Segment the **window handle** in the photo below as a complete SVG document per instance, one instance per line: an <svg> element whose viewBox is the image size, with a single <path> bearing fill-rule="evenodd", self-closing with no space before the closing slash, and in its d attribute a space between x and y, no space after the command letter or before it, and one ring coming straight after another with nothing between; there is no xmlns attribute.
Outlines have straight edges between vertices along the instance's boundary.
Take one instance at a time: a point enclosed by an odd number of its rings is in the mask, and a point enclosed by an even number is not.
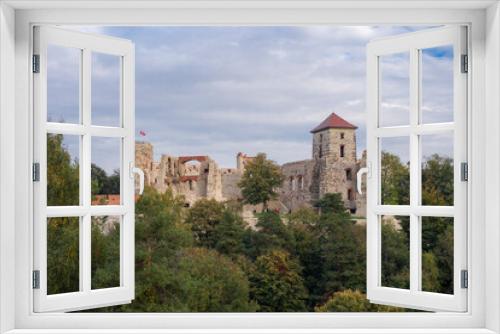
<svg viewBox="0 0 500 334"><path fill-rule="evenodd" d="M130 177L133 178L136 173L139 177L139 195L142 195L144 190L144 174L143 170L137 167L135 167L133 162L130 162Z"/></svg>
<svg viewBox="0 0 500 334"><path fill-rule="evenodd" d="M357 190L359 194L362 194L362 175L364 174L368 175L367 176L368 179L371 175L371 172L370 163L367 163L367 167L364 167L358 170L357 175Z"/></svg>

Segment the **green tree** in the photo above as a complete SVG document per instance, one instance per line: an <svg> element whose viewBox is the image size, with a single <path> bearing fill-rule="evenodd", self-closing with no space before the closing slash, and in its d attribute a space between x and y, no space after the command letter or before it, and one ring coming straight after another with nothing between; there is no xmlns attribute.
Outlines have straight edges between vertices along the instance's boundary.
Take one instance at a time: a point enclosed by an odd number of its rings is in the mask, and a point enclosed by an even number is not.
<svg viewBox="0 0 500 334"><path fill-rule="evenodd" d="M454 265L454 246L453 225L449 224L442 234L437 242L436 246L433 250L437 260L437 265L439 269L439 281L441 288L441 292L451 294L453 294L453 279L454 275L453 271Z"/></svg>
<svg viewBox="0 0 500 334"><path fill-rule="evenodd" d="M116 287L120 285L120 225L117 217L111 217L106 216L102 217L93 217L91 229L91 283L92 289L98 289L103 288Z"/></svg>
<svg viewBox="0 0 500 334"><path fill-rule="evenodd" d="M215 243L214 248L221 253L228 255L231 257L245 253L244 243L243 241L245 233L245 223L239 214L227 209L223 213L220 223L216 225L213 232Z"/></svg>
<svg viewBox="0 0 500 334"><path fill-rule="evenodd" d="M214 237L214 231L216 227L223 219L225 208L224 204L213 199L200 199L190 208L186 219L186 223L191 226L191 229L198 245L203 247L214 248L216 241Z"/></svg>
<svg viewBox="0 0 500 334"><path fill-rule="evenodd" d="M68 149L63 145L64 136L60 134L47 134L47 205L51 206L58 205L79 205L79 166L78 161L72 159Z"/></svg>
<svg viewBox="0 0 500 334"><path fill-rule="evenodd" d="M257 305L249 300L249 285L247 277L240 267L232 262L229 258L215 251L202 248L188 248L179 253L173 269L176 274L171 287L175 300L172 311L180 312L184 311L189 312L248 312L257 310Z"/></svg>
<svg viewBox="0 0 500 334"><path fill-rule="evenodd" d="M347 290L340 291L333 293L327 301L323 305L315 307L315 312L399 312L404 311L404 309L371 303L363 293L358 290L347 289Z"/></svg>
<svg viewBox="0 0 500 334"><path fill-rule="evenodd" d="M321 215L317 225L314 226L319 252L317 261L321 264L321 268L320 273L317 278L317 287L312 291L311 295L312 301L317 302L324 299L324 297L330 295L334 292L346 289L357 289L361 290L365 289L366 280L365 269L365 255L364 244L360 244L357 230L354 223L345 208L340 194L327 194L315 205L321 209Z"/></svg>
<svg viewBox="0 0 500 334"><path fill-rule="evenodd" d="M174 310L177 289L172 285L175 278L175 273L172 269L178 259L177 254L183 249L193 246L193 238L190 230L190 226L184 223L184 199L175 196L169 191L162 194L150 187L146 187L143 194L136 203L136 211L135 234L136 289L135 298L131 304L118 307L120 311L164 312Z"/></svg>
<svg viewBox="0 0 500 334"><path fill-rule="evenodd" d="M48 294L53 294L79 291L79 217L59 217L57 218L49 218L47 222L47 290Z"/></svg>
<svg viewBox="0 0 500 334"><path fill-rule="evenodd" d="M285 250L289 252L293 252L295 246L295 242L293 234L289 227L284 224L279 214L275 212L263 212L258 214L258 220L256 226L256 230L248 230L246 242L247 253L250 257L255 258L260 255L267 253L273 250L280 249Z"/></svg>
<svg viewBox="0 0 500 334"><path fill-rule="evenodd" d="M432 205L453 206L453 192L454 188L453 171L453 158L439 156L438 154L433 154L424 161L422 171L422 205Z"/></svg>
<svg viewBox="0 0 500 334"><path fill-rule="evenodd" d="M120 194L120 170L114 170L112 174L108 176L105 170L95 164L91 164L91 172L92 190L92 194L96 195L99 194Z"/></svg>
<svg viewBox="0 0 500 334"><path fill-rule="evenodd" d="M245 202L252 205L263 204L263 211L267 211L269 201L278 197L277 189L282 185L284 178L280 166L274 162L267 159L265 153L259 153L255 158L249 161L245 168L244 173L238 185L241 189L242 195Z"/></svg>
<svg viewBox="0 0 500 334"><path fill-rule="evenodd" d="M400 288L409 288L409 244L407 235L402 230L398 230L393 224L387 223L382 223L382 250L381 254L382 276L382 286Z"/></svg>
<svg viewBox="0 0 500 334"><path fill-rule="evenodd" d="M409 204L410 180L408 165L403 164L398 156L382 150L381 169L381 186L382 204L391 205L405 205Z"/></svg>
<svg viewBox="0 0 500 334"><path fill-rule="evenodd" d="M262 312L293 312L306 311L306 304L307 292L302 278L300 274L301 270L300 265L295 260L291 259L288 253L280 250L276 250L265 255L259 256L255 262L255 268L252 274L250 274L251 294L251 298L257 301Z"/></svg>
<svg viewBox="0 0 500 334"><path fill-rule="evenodd" d="M47 219L47 289L49 294L79 291L79 219L71 217L61 217ZM47 134L47 205L77 205L79 201L79 166L78 161L72 159L68 150L64 145L64 136L60 134Z"/></svg>
<svg viewBox="0 0 500 334"><path fill-rule="evenodd" d="M422 290L429 292L441 292L441 288L439 274L438 262L436 257L434 253L424 252L422 255Z"/></svg>

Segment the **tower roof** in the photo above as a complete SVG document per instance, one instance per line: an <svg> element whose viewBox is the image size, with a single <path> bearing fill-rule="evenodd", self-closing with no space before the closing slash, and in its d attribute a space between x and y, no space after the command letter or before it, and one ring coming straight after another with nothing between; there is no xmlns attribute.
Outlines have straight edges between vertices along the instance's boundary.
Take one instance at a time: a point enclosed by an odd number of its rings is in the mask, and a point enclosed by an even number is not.
<svg viewBox="0 0 500 334"><path fill-rule="evenodd" d="M316 127L309 132L314 133L321 131L333 128L344 129L356 129L358 128L354 125L348 122L336 114L335 113L331 113L327 118Z"/></svg>

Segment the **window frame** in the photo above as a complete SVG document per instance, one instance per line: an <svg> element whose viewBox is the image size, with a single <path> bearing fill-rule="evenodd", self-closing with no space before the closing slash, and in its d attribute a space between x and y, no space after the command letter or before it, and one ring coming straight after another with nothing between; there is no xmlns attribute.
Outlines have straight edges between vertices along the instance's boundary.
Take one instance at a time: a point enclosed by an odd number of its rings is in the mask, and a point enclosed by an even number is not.
<svg viewBox="0 0 500 334"><path fill-rule="evenodd" d="M93 333L109 331L98 328L134 329L138 332L145 328L191 328L193 332L205 332L219 328L232 328L231 332L265 332L289 329L295 333L334 332L356 328L363 332L388 332L377 328L392 328L398 332L428 332L431 327L442 333L468 328L467 332L493 333L499 330L500 293L499 286L499 229L491 223L499 220L498 202L500 195L497 172L500 166L498 147L500 137L497 133L500 118L493 110L499 110L500 102L497 92L500 88L499 70L500 66L500 12L495 1L438 1L430 2L405 1L406 8L395 9L396 2L381 1L377 3L359 2L352 4L342 1L306 3L289 1L260 3L239 2L231 7L222 1L209 1L202 6L197 2L187 4L144 1L143 9L119 7L131 6L140 7L139 3L74 1L71 9L57 8L63 4L51 1L11 1L0 3L0 69L3 73L0 81L1 111L0 152L2 156L0 168L0 181L13 187L2 186L0 193L0 213L2 217L0 259L2 274L0 281L0 308L1 332L16 328L16 333L34 332L38 329L63 329L67 332L91 328ZM30 74L31 34L33 24L74 24L143 25L154 24L191 25L195 24L226 25L385 24L432 24L444 22L451 24L468 24L472 30L470 39L472 88L468 91L471 110L469 115L470 153L469 221L476 222L469 225L469 257L471 261L468 306L467 313L343 314L309 314L301 313L279 314L64 314L33 314L32 309L31 270L31 229L32 213L30 202L25 200L32 197L31 171L32 149L31 78ZM492 66L491 73L484 70L485 62ZM486 153L492 154L492 161L486 164ZM14 10L11 6L20 6L24 10ZM487 211L485 202L493 206ZM15 260L8 257L15 251ZM15 73L12 67L15 58L16 64ZM15 197L9 190L15 188ZM494 182L485 182L486 177Z"/></svg>
<svg viewBox="0 0 500 334"><path fill-rule="evenodd" d="M461 55L467 54L467 32L464 26L447 26L381 38L370 42L367 48L367 81L368 85L367 108L367 164L371 166L370 176L367 180L367 247L368 251L367 260L368 283L367 295L370 300L377 301L394 305L427 310L448 310L461 311L467 308L467 291L461 287L461 270L467 270L467 192L468 182L461 179L461 163L468 163L467 130L467 88L470 79L469 74L461 71ZM453 217L453 233L454 237L453 256L453 294L429 292L422 289L422 221L423 217ZM424 85L422 76L423 50L447 45L453 48L452 72L453 76L453 121L445 122L426 123L422 121L422 94ZM422 201L422 167L423 159L422 142L424 135L451 134L452 144L454 203L450 205L425 205ZM384 286L380 280L383 273L382 250L382 219L383 215L400 215L409 217L409 285L407 289ZM382 108L382 57L408 53L409 118L408 124L395 126L381 124ZM409 169L409 185L410 201L406 204L387 204L382 202L382 152L384 139L408 139Z"/></svg>
<svg viewBox="0 0 500 334"><path fill-rule="evenodd" d="M34 308L41 312L49 310L77 310L84 309L90 304L114 305L128 303L134 298L134 277L135 271L134 248L129 245L134 243L134 182L132 170L134 166L134 127L135 123L134 102L134 45L127 40L110 37L105 37L50 27L36 26L34 30L34 50L40 57L40 72L33 76L34 97L33 142L34 161L40 165L40 180L33 184L34 215L38 220L34 227L34 268L40 271L40 288L34 290ZM47 289L47 237L47 218L72 217L79 219L79 291L49 295ZM79 50L79 109L80 119L76 124L53 122L47 119L48 83L47 63L49 59L48 51L49 45ZM58 205L48 206L47 190L49 186L47 178L47 150L46 137L48 133L57 134L67 134L79 137L79 204L66 206ZM91 288L91 252L92 218L104 215L120 216L119 286L96 289ZM92 72L92 53L111 55L119 59L119 125L111 126L95 125L92 121L91 92ZM120 200L119 205L91 205L91 183L92 139L104 139L119 140Z"/></svg>

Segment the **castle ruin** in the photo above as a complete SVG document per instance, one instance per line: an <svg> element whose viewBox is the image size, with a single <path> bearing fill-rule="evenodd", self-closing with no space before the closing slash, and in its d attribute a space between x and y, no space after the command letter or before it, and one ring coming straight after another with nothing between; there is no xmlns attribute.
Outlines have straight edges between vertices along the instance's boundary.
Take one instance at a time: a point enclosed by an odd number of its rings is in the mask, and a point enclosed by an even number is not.
<svg viewBox="0 0 500 334"><path fill-rule="evenodd" d="M310 207L314 201L320 199L325 193L340 193L345 203L346 208L353 214L364 217L366 213L366 197L356 193L356 172L366 164L366 151L361 159L357 159L356 146L356 127L332 112L324 121L311 131L313 136L312 147L312 159L298 161L286 163L281 166L285 180L279 191L279 199L270 204L270 208L283 212L293 212L302 207ZM162 155L159 161L154 160L152 144L145 142L136 142L136 166L142 169L145 174L145 184L152 187L161 192L171 189L175 195L183 195L188 208L201 198L214 199L218 201L241 200L241 194L238 184L245 170L245 164L253 158L239 152L236 157L236 168L220 168L215 161L208 156L178 156ZM252 206L244 206L244 216L251 216L259 208Z"/></svg>

